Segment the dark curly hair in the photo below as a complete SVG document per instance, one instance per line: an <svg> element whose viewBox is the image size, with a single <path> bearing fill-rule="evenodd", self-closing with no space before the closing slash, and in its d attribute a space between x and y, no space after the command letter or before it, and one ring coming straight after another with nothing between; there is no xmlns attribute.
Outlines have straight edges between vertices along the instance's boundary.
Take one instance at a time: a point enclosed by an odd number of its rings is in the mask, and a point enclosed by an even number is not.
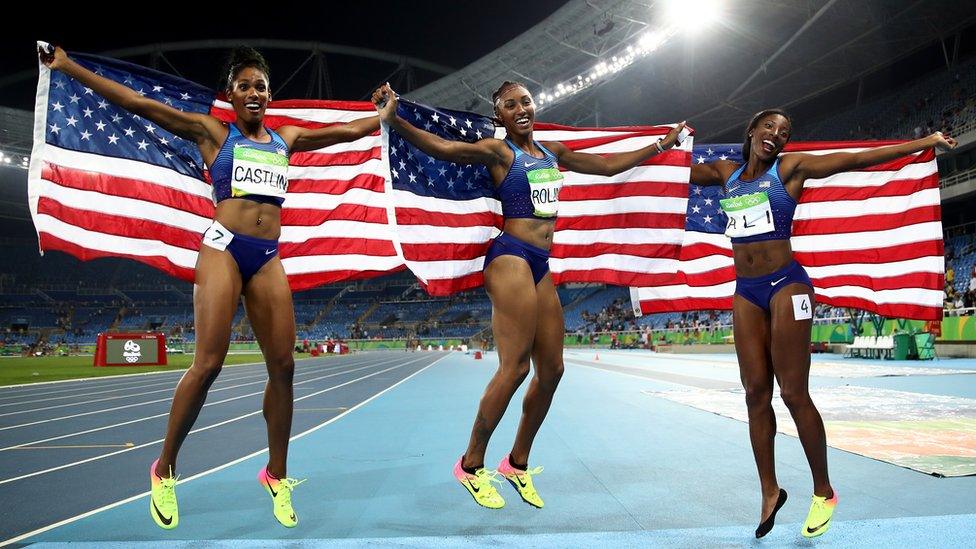
<svg viewBox="0 0 976 549"><path fill-rule="evenodd" d="M751 151L751 139L750 134L758 124L760 120L769 115L780 115L786 118L792 128L793 123L789 114L785 111L781 109L766 109L755 114L747 126L744 133L744 141L742 149L743 164L747 162Z"/></svg>
<svg viewBox="0 0 976 549"><path fill-rule="evenodd" d="M509 89L515 87L526 87L523 83L516 81L504 81L494 93L493 91L491 98L493 106L502 94Z"/></svg>
<svg viewBox="0 0 976 549"><path fill-rule="evenodd" d="M263 72L270 81L270 69L268 63L260 52L248 46L240 46L231 51L226 63L224 73L226 77L224 84L226 88L230 88L232 82L243 69L248 68L255 68Z"/></svg>

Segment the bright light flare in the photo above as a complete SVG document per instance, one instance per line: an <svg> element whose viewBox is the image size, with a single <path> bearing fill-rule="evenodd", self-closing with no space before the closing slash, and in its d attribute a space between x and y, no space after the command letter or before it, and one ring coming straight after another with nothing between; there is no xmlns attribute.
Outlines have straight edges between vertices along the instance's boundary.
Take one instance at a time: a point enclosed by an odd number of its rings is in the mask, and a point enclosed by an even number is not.
<svg viewBox="0 0 976 549"><path fill-rule="evenodd" d="M685 30L697 31L709 26L718 21L723 13L723 2L719 0L667 0L664 5L665 13L669 23Z"/></svg>

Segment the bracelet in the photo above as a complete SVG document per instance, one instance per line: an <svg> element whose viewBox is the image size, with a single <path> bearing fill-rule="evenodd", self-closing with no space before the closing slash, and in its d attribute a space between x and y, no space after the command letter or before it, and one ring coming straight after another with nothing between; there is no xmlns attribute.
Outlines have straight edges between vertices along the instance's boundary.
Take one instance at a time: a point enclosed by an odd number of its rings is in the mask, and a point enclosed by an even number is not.
<svg viewBox="0 0 976 549"><path fill-rule="evenodd" d="M666 150L662 147L661 143L662 139L660 139L655 142L655 146L658 152L658 153L662 153Z"/></svg>

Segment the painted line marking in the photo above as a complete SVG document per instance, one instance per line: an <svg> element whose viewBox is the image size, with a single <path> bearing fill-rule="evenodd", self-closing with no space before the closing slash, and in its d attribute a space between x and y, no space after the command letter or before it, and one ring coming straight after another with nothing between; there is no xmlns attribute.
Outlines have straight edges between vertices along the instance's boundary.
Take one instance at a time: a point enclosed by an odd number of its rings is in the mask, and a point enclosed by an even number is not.
<svg viewBox="0 0 976 549"><path fill-rule="evenodd" d="M59 449L83 449L106 448L131 448L136 445L132 442L127 442L123 444L82 445L67 445L45 446L21 446L12 448L16 450L36 450Z"/></svg>
<svg viewBox="0 0 976 549"><path fill-rule="evenodd" d="M99 460L126 452L162 443L165 439L159 439L129 448L53 467L18 476L0 480L1 485L33 477ZM418 362L427 357L389 368L348 381L338 385L332 386L308 395L294 399L295 402L316 396L377 375ZM195 429L189 432L188 435L209 430L263 413L263 408L255 411L219 422L208 426ZM263 395L263 391L258 393L254 393L248 396L253 396L259 394ZM365 369L371 366L360 368Z"/></svg>
<svg viewBox="0 0 976 549"><path fill-rule="evenodd" d="M79 413L75 414L10 426L0 427L0 431L31 426L46 423L91 415L152 404L171 401L171 397L119 406L111 408ZM266 382L263 380L224 387L217 389L211 389L208 394ZM297 385L324 378L321 377L292 384ZM243 397L235 397L235 398L219 401L214 404L226 402ZM252 396L255 394L263 394L263 391L256 393L252 393L244 396ZM301 372L302 375L310 372ZM357 370L345 370L348 372Z"/></svg>
<svg viewBox="0 0 976 549"><path fill-rule="evenodd" d="M25 445L38 444L85 434L153 419L168 416L169 411L161 413L101 427L94 428L78 432L61 435L2 448L0 448L0 452L10 450ZM206 403L203 407L213 406L257 395L263 395L263 390L217 401ZM326 378L362 370L372 366L368 365L363 367L345 370L309 380L298 382L298 384L321 380ZM63 419L68 419L82 415L89 415L106 411L112 411L122 408L130 407L134 405L104 410L98 412L88 412L81 414L37 422L28 425ZM373 365L382 365L392 361L384 361ZM156 403L169 399L161 399L151 402ZM210 390L211 393L228 388ZM8 428L0 428L0 432ZM353 365L362 364L361 362Z"/></svg>
<svg viewBox="0 0 976 549"><path fill-rule="evenodd" d="M15 543L61 526L69 524L96 514L131 502L147 496L151 493L147 491L130 497L57 522L1 542L0 547ZM289 441L295 441L337 421L348 414L358 409L419 374L451 355L449 354L438 359L409 376L338 415L318 425L291 437ZM224 464L199 473L182 480L182 484L214 473L264 453L269 450L265 448ZM403 365L414 363L410 362Z"/></svg>

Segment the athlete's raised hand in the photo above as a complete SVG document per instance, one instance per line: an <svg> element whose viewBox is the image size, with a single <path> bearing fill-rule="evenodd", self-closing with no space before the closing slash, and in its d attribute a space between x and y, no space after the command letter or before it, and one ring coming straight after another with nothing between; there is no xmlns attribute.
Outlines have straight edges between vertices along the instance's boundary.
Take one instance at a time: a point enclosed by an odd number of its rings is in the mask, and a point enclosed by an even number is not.
<svg viewBox="0 0 976 549"><path fill-rule="evenodd" d="M46 66L53 70L59 70L68 61L68 57L64 50L61 47L48 44L38 44L37 49L40 61Z"/></svg>
<svg viewBox="0 0 976 549"><path fill-rule="evenodd" d="M376 107L378 113L382 121L388 123L392 123L396 116L398 100L397 96L388 83L386 83L373 92L371 100Z"/></svg>

